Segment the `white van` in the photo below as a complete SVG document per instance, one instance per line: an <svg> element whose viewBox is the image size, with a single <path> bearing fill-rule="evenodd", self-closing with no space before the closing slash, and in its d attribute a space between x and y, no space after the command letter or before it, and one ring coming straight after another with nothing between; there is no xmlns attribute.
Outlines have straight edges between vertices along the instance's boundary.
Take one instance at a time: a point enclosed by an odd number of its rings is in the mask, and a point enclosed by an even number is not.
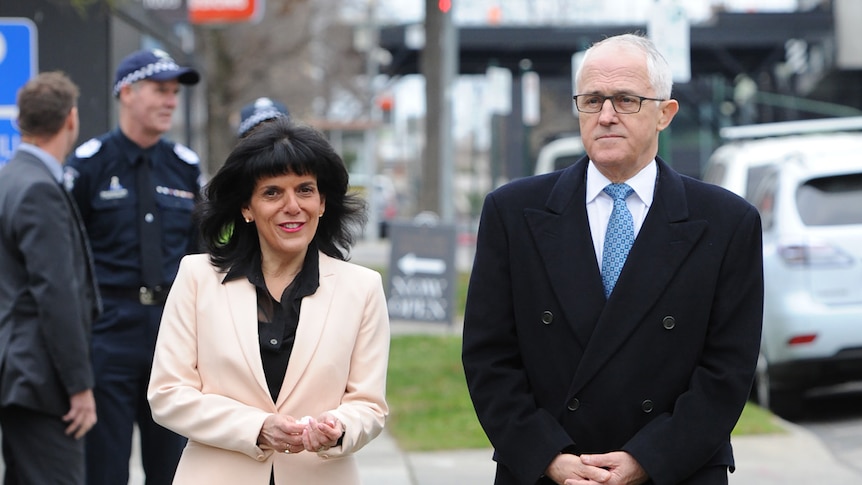
<svg viewBox="0 0 862 485"><path fill-rule="evenodd" d="M582 143L580 136L567 136L550 142L543 146L538 155L535 170L535 175L546 173L565 168L573 164L585 154L585 150Z"/></svg>

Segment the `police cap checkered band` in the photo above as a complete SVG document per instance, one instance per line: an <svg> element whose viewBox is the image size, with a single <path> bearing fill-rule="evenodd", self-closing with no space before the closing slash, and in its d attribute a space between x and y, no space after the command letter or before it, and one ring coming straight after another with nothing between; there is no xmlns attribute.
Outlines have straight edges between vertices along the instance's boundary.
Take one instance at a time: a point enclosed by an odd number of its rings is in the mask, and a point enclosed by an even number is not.
<svg viewBox="0 0 862 485"><path fill-rule="evenodd" d="M191 85L196 84L200 79L199 73L194 69L180 66L164 51L157 49L143 50L132 53L121 61L116 72L113 90L114 96L118 96L122 87L144 79L149 79L157 81L164 81L176 79L182 84Z"/></svg>
<svg viewBox="0 0 862 485"><path fill-rule="evenodd" d="M240 138L246 135L249 131L260 123L264 121L284 116L289 117L289 113L287 109L283 104L266 97L261 97L243 107L240 112L241 118L237 133Z"/></svg>

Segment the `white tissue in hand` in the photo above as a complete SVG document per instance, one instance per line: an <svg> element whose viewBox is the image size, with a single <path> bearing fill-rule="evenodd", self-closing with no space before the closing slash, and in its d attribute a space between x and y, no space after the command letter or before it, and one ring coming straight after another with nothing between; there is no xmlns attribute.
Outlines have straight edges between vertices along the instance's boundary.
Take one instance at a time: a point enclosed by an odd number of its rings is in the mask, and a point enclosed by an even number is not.
<svg viewBox="0 0 862 485"><path fill-rule="evenodd" d="M298 424L309 424L311 421L312 417L310 416L304 416L298 420L297 421Z"/></svg>

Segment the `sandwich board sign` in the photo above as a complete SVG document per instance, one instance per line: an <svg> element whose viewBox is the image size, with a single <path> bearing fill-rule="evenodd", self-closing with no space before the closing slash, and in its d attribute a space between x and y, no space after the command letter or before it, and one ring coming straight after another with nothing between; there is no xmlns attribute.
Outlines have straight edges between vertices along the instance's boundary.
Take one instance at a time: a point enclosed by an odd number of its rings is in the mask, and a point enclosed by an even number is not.
<svg viewBox="0 0 862 485"><path fill-rule="evenodd" d="M390 319L446 323L453 324L454 291L456 283L455 253L456 247L456 231L455 226L396 221L391 224L389 231L391 247L387 301Z"/></svg>

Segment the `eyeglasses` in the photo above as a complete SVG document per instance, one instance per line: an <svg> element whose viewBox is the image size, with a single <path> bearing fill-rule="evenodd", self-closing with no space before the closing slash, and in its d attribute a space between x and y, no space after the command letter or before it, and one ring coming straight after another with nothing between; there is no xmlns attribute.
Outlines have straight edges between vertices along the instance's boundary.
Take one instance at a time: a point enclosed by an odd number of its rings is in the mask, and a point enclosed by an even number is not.
<svg viewBox="0 0 862 485"><path fill-rule="evenodd" d="M597 113L601 111L606 100L610 100L615 111L620 114L631 114L638 113L642 106L643 101L647 100L654 101L666 101L663 99L653 98L641 96L625 94L619 94L607 96L592 94L582 94L572 96L578 111L584 113Z"/></svg>

